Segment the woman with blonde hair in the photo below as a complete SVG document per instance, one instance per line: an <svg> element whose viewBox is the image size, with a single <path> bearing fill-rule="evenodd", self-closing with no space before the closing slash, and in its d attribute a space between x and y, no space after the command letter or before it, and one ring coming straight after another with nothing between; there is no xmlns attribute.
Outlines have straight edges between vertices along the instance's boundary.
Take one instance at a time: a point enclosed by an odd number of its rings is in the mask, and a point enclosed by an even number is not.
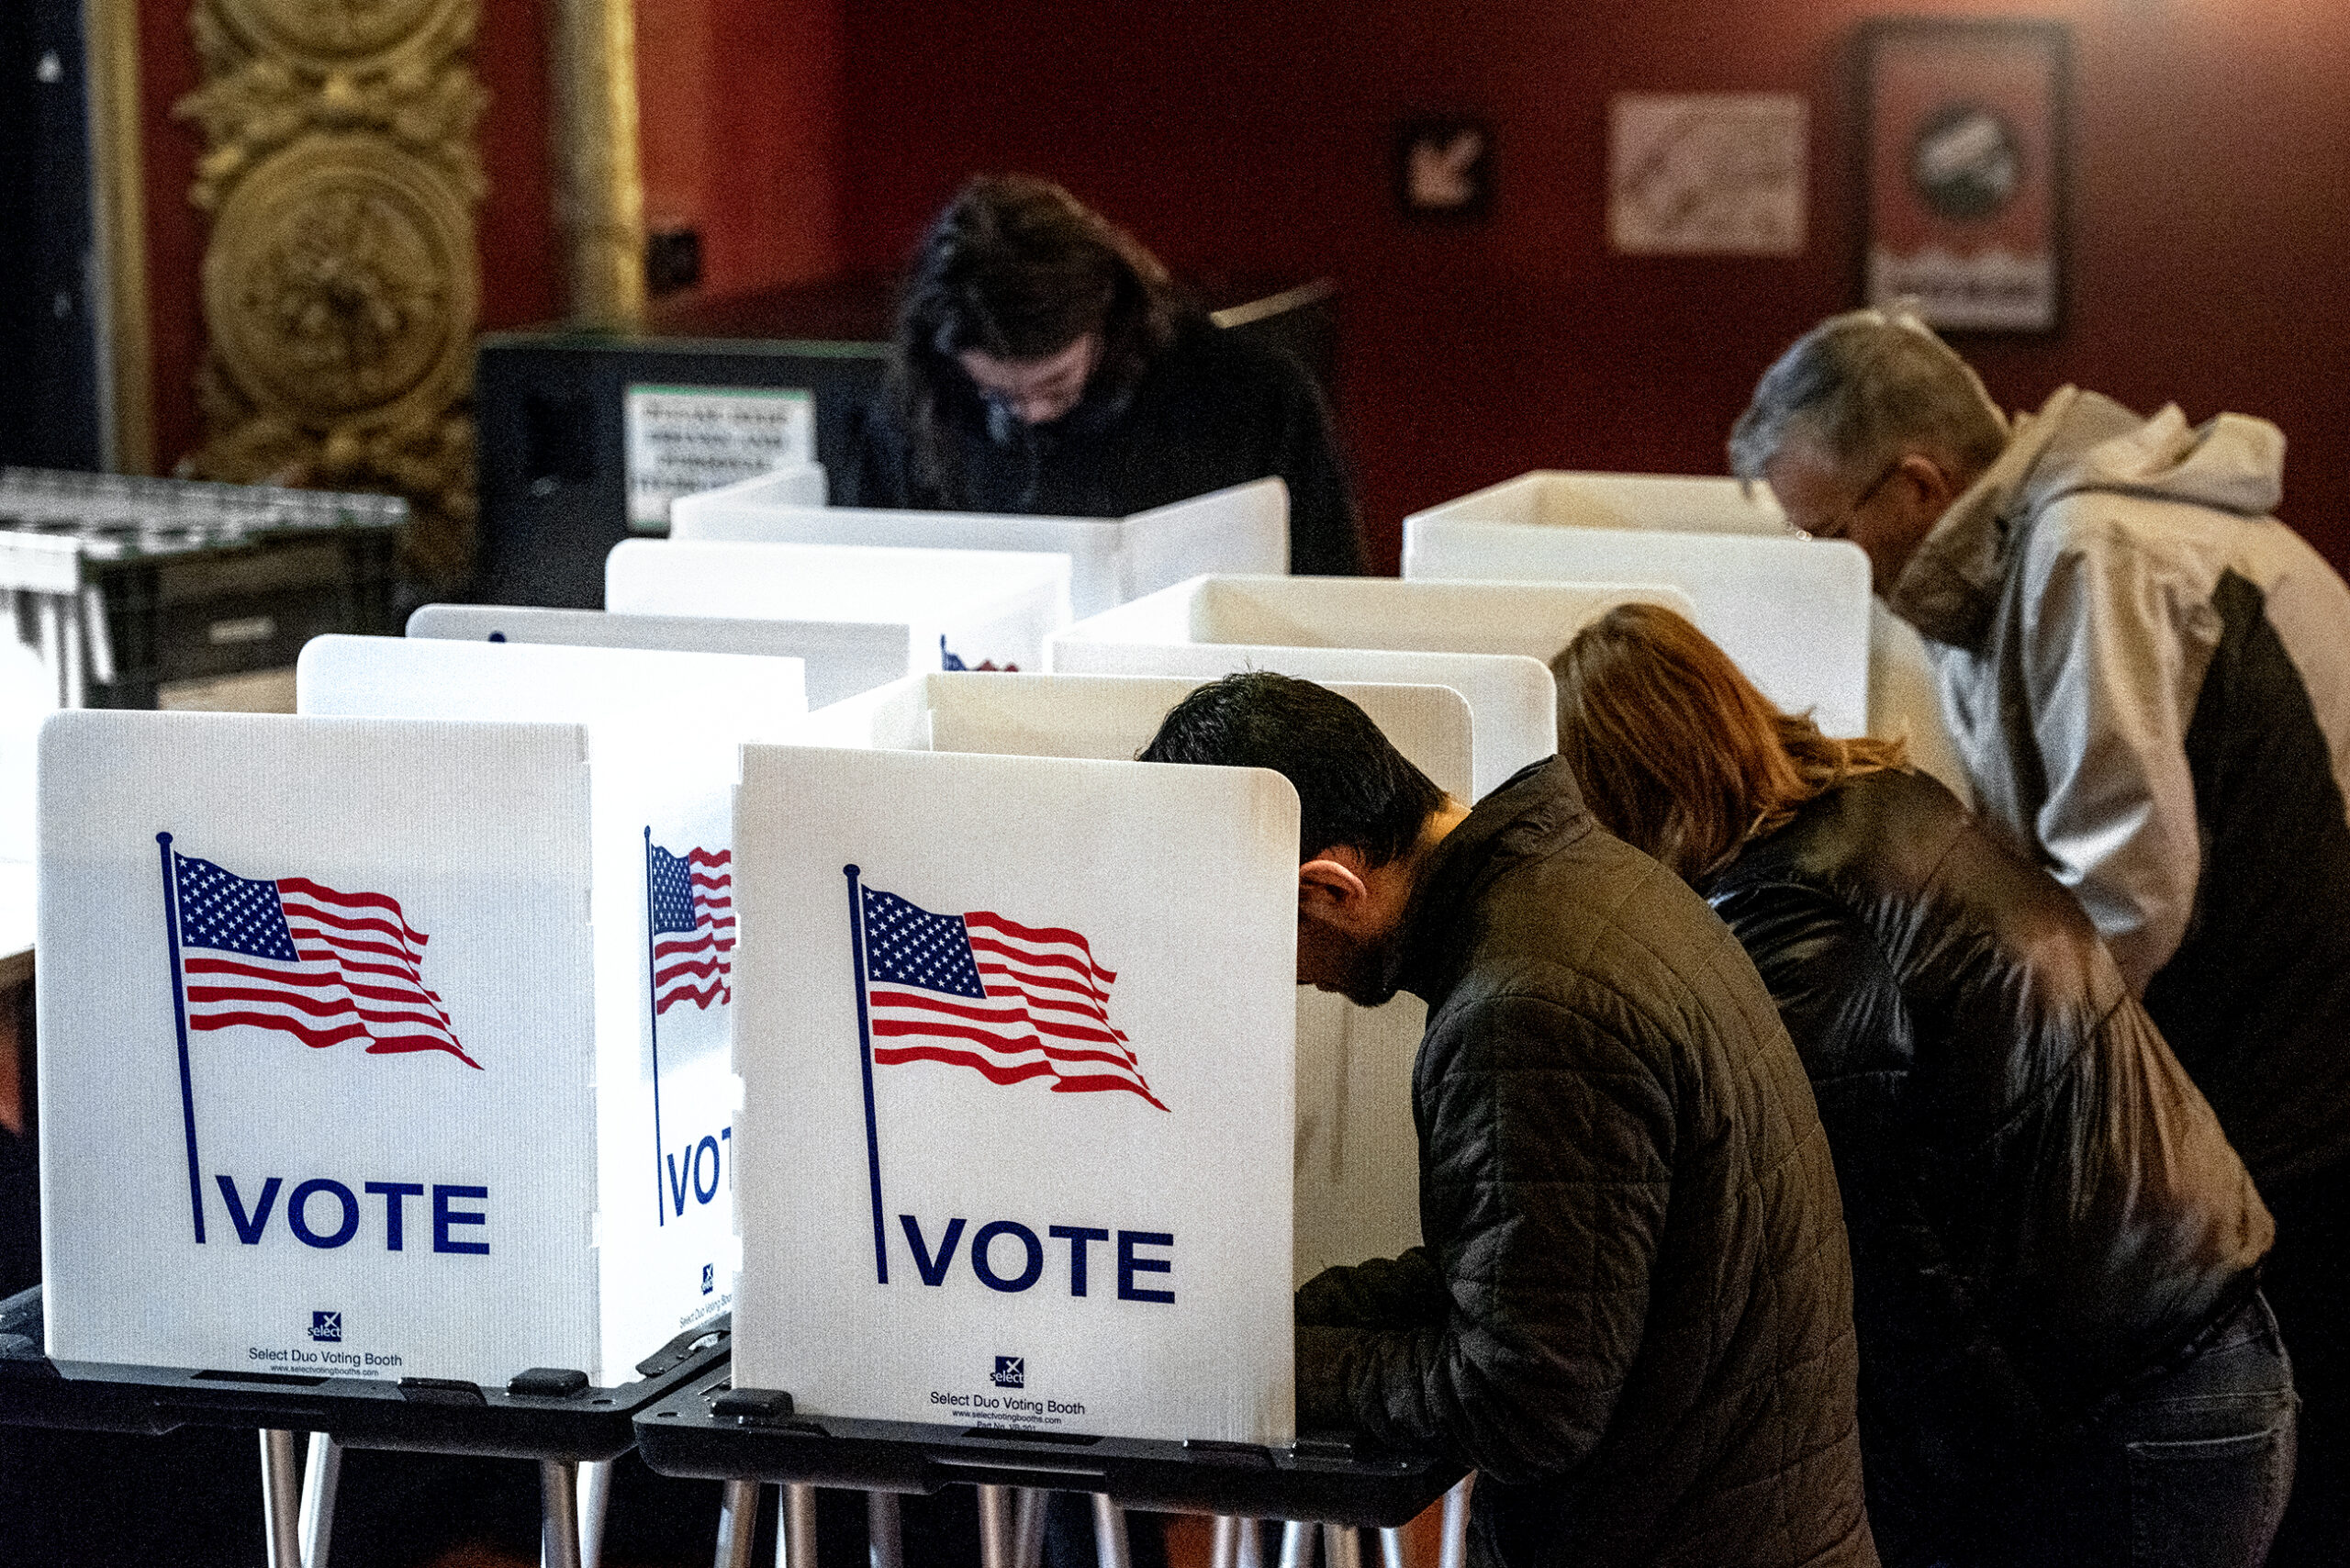
<svg viewBox="0 0 2350 1568"><path fill-rule="evenodd" d="M1691 883L1726 921L1761 972L1805 1063L1835 1159L1852 1252L1868 1507L1887 1564L2257 1567L2290 1489L2297 1398L2256 1273L2275 1229L2241 1162L2068 891L1986 831L1942 785L1908 767L1898 742L1836 739L1773 706L1688 621L1657 606L1622 605L1585 628L1557 657L1560 746L1600 823Z"/></svg>

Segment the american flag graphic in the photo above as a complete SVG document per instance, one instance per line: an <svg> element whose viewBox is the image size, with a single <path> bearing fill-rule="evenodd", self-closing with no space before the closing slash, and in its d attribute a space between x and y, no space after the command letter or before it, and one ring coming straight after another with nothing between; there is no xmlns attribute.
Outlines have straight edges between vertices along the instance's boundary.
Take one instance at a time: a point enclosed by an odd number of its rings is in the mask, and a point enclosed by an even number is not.
<svg viewBox="0 0 2350 1568"><path fill-rule="evenodd" d="M693 848L681 857L648 841L648 883L655 1016L680 1002L689 1001L701 1009L731 1001L731 954L735 943L735 919L732 911L731 851Z"/></svg>
<svg viewBox="0 0 2350 1568"><path fill-rule="evenodd" d="M314 1048L364 1039L368 1053L442 1051L479 1069L460 1045L440 997L422 983L420 966L428 937L408 924L397 900L377 892L344 893L301 877L259 879L235 876L210 861L169 850L177 910L177 950L188 1029L207 1031L246 1025L288 1033Z"/></svg>
<svg viewBox="0 0 2350 1568"><path fill-rule="evenodd" d="M1125 1091L1164 1111L1168 1109L1152 1092L1125 1035L1109 1022L1105 1004L1116 974L1097 963L1083 935L1067 928L1026 926L984 910L958 915L933 913L896 895L867 887L860 889L867 1005L874 1064L934 1061L972 1068L998 1085L1042 1078L1059 1092Z"/></svg>

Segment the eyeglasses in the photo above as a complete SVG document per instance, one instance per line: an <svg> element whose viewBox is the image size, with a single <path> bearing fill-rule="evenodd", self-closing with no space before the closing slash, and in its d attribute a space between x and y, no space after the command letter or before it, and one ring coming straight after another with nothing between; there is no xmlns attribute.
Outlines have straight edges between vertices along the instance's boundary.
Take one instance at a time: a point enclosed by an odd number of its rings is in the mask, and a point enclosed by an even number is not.
<svg viewBox="0 0 2350 1568"><path fill-rule="evenodd" d="M1796 522L1792 514L1786 518L1786 526L1789 532L1800 538L1841 539L1849 536L1859 512L1872 501L1900 469L1908 454L1896 454L1855 498L1844 506L1830 524L1807 528Z"/></svg>

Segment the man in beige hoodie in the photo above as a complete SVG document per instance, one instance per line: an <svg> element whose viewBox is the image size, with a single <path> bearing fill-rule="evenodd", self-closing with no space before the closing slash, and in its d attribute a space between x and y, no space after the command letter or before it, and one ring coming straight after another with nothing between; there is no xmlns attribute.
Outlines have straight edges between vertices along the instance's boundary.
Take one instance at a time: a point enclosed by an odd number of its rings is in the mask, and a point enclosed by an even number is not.
<svg viewBox="0 0 2350 1568"><path fill-rule="evenodd" d="M1969 366L1912 316L1866 309L1829 319L1766 371L1729 441L1736 473L1769 481L1793 525L1815 536L1852 539L1870 555L1875 592L1922 633L1980 812L2074 890L2253 1172L2278 1223L2266 1278L2304 1400L2299 1485L2270 1562L2337 1562L2350 1536L2350 588L2305 542L2270 516L2280 494L2284 435L2267 421L2230 413L2192 428L2174 406L2147 420L2102 397L2068 387L2010 424Z"/></svg>

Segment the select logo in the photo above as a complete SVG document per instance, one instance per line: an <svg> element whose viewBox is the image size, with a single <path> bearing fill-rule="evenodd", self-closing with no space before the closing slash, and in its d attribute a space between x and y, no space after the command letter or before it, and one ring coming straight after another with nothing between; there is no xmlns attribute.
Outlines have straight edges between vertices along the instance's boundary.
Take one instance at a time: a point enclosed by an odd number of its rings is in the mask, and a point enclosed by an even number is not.
<svg viewBox="0 0 2350 1568"><path fill-rule="evenodd" d="M1024 1358L1018 1356L995 1356L990 1380L994 1386L1004 1388L1024 1388Z"/></svg>
<svg viewBox="0 0 2350 1568"><path fill-rule="evenodd" d="M340 1343L343 1338L341 1314L339 1310L314 1310L311 1315L308 1337L313 1342Z"/></svg>
<svg viewBox="0 0 2350 1568"><path fill-rule="evenodd" d="M714 1264L705 1263L700 1270L700 1294L707 1295L714 1293Z"/></svg>

